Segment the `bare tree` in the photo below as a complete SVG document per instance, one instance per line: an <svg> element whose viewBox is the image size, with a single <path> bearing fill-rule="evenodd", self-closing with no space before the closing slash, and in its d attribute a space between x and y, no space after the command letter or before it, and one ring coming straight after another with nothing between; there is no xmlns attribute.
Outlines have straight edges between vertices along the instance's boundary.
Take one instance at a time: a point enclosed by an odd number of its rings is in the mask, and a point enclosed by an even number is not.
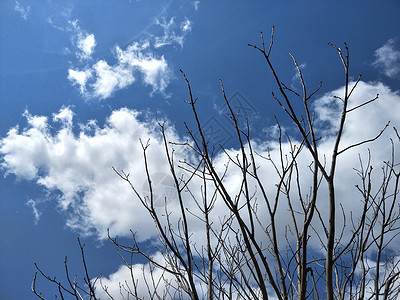
<svg viewBox="0 0 400 300"><path fill-rule="evenodd" d="M162 254L162 260L142 249L132 230L132 244L124 245L109 233L109 239L116 247L130 274L130 278L120 284L120 295L111 295L101 278L91 279L88 273L81 243L82 256L85 272L83 286L71 279L65 260L66 285L52 278L38 268L40 274L57 285L61 299L65 293L77 299L97 299L95 288L101 288L109 298L138 299L270 299L396 299L400 294L400 256L390 246L400 233L399 188L400 171L396 147L400 141L399 132L394 128L396 140L391 140L392 153L384 163L379 178L371 164L371 153L366 160L359 156L359 167L353 171L360 181L355 188L359 193L359 199L337 199L335 180L339 157L352 149L377 140L389 126L388 122L375 136L347 146L342 143L346 121L354 111L364 109L367 104L378 100L378 95L360 104L352 105L351 97L361 78L361 73L353 83L350 79L350 53L346 43L343 50L330 44L337 53L344 68L344 94L331 100L340 102L341 112L331 149L321 153L319 135L312 104L315 94L320 90L322 83L310 93L296 59L291 55L300 79L302 90L298 92L281 81L270 56L273 48L274 29L272 29L271 40L267 48L261 32L261 45L248 44L262 55L275 80L279 92L271 95L284 110L297 132L295 139L284 131L277 118L278 138L277 147L279 155L275 157L266 150L262 154L252 140L247 115L233 109L226 95L222 80L220 84L239 150L234 152L210 143L197 111L197 101L188 78L182 71L188 90L188 104L193 113L195 128L186 127L190 139L183 143L169 142L163 122L159 124L165 147L165 153L176 193L173 205L166 198L163 207L155 205L154 187L146 153L150 143L141 141L149 193L143 194L125 172L114 169L121 179L127 182L138 200L146 209L153 220L158 237L158 252ZM148 262L148 270L141 273L133 268L135 255L142 255ZM227 178L233 168L240 177L240 185L233 190ZM182 147L191 153L191 160L180 160L174 152L176 147ZM359 201L359 210L355 212L345 211L342 201ZM225 154L227 162L224 168L216 168L215 156ZM273 169L275 173L274 179L264 178L260 173L261 167ZM201 239L194 231L194 220L203 227ZM310 158L310 165L306 167L299 161L302 154ZM36 289L36 273L31 288L40 299L45 299ZM147 292L142 294L138 288L140 279L144 282ZM222 205L226 210L224 215L217 214L215 207ZM309 185L303 186L303 177L311 177ZM280 220L282 211L286 213L286 225ZM294 103L300 99L303 109L297 109ZM240 119L244 116L245 124Z"/></svg>

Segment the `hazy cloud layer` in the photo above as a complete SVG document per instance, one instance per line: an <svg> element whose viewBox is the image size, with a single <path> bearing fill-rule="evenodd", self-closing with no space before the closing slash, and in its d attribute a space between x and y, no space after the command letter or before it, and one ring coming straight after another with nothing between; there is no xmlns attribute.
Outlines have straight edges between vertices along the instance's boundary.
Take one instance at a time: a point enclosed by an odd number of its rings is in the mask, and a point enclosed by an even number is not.
<svg viewBox="0 0 400 300"><path fill-rule="evenodd" d="M386 44L379 48L375 52L375 60L373 64L380 72L391 78L399 78L400 72L400 51L395 48L396 44L394 39L389 39Z"/></svg>

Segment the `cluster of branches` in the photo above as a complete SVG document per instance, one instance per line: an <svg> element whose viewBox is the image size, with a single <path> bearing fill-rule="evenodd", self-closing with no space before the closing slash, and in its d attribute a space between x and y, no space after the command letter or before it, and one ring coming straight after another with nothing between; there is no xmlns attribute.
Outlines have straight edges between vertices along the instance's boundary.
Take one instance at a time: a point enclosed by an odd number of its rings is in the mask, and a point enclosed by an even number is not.
<svg viewBox="0 0 400 300"><path fill-rule="evenodd" d="M371 160L360 160L360 167L355 171L359 178L360 211L355 214L336 209L342 206L337 198L335 179L339 156L353 148L377 140L388 127L389 123L375 136L343 148L341 143L346 120L352 112L378 99L378 96L350 109L350 99L361 78L361 74L351 86L349 78L349 49L345 43L343 50L333 45L344 67L344 95L338 98L341 104L341 115L328 164L325 155L321 155L310 101L320 88L321 84L313 92L308 92L302 72L292 55L303 88L300 92L288 87L280 80L270 57L273 46L273 29L268 49L261 32L261 46L248 44L261 53L275 79L280 94L272 94L294 125L301 140L297 145L286 135L278 123L280 156L277 160L257 154L253 148L247 117L245 126L241 126L238 111L234 111L226 96L222 81L221 88L239 147L239 154L233 157L223 148L229 163L223 171L217 170L214 161L216 150L208 141L196 108L197 102L188 79L182 71L188 88L189 98L187 102L192 110L196 126L194 131L186 125L191 141L184 143L170 143L166 136L164 124L160 124L167 160L176 190L178 210L174 211L174 218L166 203L161 212L155 204L154 186L146 155L150 143L142 143L149 195L142 195L127 173L115 170L118 175L130 185L134 193L154 221L159 240L158 249L162 256L161 261L142 249L132 233L132 244L124 245L109 235L109 239L115 246L130 272L130 280L120 284L121 296L125 299L173 299L270 299L396 299L400 294L400 257L390 246L400 233L399 188L400 172L394 146L400 142L399 132L394 128L398 140L391 141L392 153L384 165L380 182L373 182ZM68 285L64 285L38 269L41 275L58 285L60 298L66 293L78 299L97 299L94 280L90 280L81 246L86 275L82 286L71 280L65 262ZM241 180L238 192L232 194L226 178L229 164L240 170ZM171 145L190 148L197 161L176 161ZM144 274L134 274L134 255L141 255L147 260L150 272L150 279ZM260 176L258 160L262 160L275 170L278 181L273 183ZM204 242L200 245L194 241L191 228L193 216L204 226ZM313 161L305 171L299 167L299 154L306 151ZM281 205L287 205L287 225L281 230L278 212ZM226 213L216 220L212 215L218 200L223 202ZM310 187L301 187L300 176L308 171L313 179ZM139 279L146 281L147 295L140 294ZM293 99L299 98L304 106L302 111L295 109ZM320 201L328 201L328 211L323 213L319 207ZM39 298L45 299L36 289L36 274L31 288ZM100 280L100 285L110 299L114 299L106 286ZM189 200L198 208L196 215L188 206ZM283 151L284 139L290 146L289 154ZM192 182L201 182L194 187L198 190L193 190ZM316 251L315 240L319 243L320 249ZM322 186L327 187L327 193L322 192ZM275 190L271 194L271 184ZM278 232L285 232L283 237Z"/></svg>

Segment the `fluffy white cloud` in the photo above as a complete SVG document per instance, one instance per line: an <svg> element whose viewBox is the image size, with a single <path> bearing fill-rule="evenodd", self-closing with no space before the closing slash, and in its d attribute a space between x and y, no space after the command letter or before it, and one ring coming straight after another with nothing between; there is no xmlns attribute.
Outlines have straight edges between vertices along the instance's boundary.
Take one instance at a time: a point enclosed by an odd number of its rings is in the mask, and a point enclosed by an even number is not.
<svg viewBox="0 0 400 300"><path fill-rule="evenodd" d="M153 296L158 295L162 299L191 299L188 295L182 292L175 276L151 265L148 263L143 264L133 264L131 270L127 266L123 265L115 272L106 277L92 280L96 285L96 291L101 299L109 297L104 289L115 299L129 299L137 293L138 298L142 299L153 298L159 298ZM206 283L200 280L201 274L197 273L198 279L195 275L194 282L200 299L207 299L207 287ZM233 290L229 283L225 283L225 292L232 291L231 299L248 299ZM155 252L151 258L160 265L166 266L165 257L159 252ZM262 297L261 292L254 287L253 292L259 295L260 300ZM272 296L270 298L275 300L276 298ZM134 287L132 280L136 283ZM219 291L213 291L218 294ZM219 299L223 299L222 295Z"/></svg>
<svg viewBox="0 0 400 300"><path fill-rule="evenodd" d="M155 120L140 121L138 112L126 109L114 111L108 119L106 124L102 129L92 121L79 126L79 132L74 135L73 114L69 108L62 108L59 113L53 115L53 122L60 123L58 131L53 132L56 124L52 125L45 116L33 116L25 112L28 126L22 130L17 127L10 129L7 136L1 140L2 167L5 171L23 179L35 181L47 189L60 191L63 196L58 199L60 206L66 211L71 210L74 219L69 218L69 225L80 230L78 223L83 220L87 227L93 229L99 236L104 237L105 229L109 227L117 234L127 234L129 228L140 228L143 212L141 206L131 198L132 194L124 183L111 170L112 166L132 173L131 178L142 178L137 184L140 189L145 185L142 149L138 139L145 141L151 137L151 145L148 151L150 169L155 173L169 173L169 167L163 155L164 147ZM393 126L399 127L400 96L381 83L368 83L360 82L353 95L350 107L357 105L379 93L380 99L350 113L346 123L342 143L342 149L350 145L375 136L390 119ZM358 152L365 160L368 146L372 154L372 163L379 166L390 157L391 146L389 139L394 133L389 128L378 141L347 152L339 156L339 162L337 179L338 193L343 193L343 199L348 199L347 195L352 194L357 198L357 192L354 188L357 178L352 169L358 167ZM340 101L332 96L344 93L342 88L325 95L315 102L316 124L322 137L319 143L321 157L326 154L327 164L330 158L330 150L334 141L332 133L337 125L338 113L336 102ZM254 142L254 147L260 155L279 158L279 146L274 139L260 143ZM241 176L238 168L231 166L224 180L234 194L240 185ZM259 174L264 178L270 178L271 182L278 178L269 164L260 159ZM223 172L227 160L226 155L222 153L215 158L216 169ZM306 171L311 159L305 150L298 162ZM189 161L193 159L186 152L176 151L177 159ZM178 134L171 128L169 132L169 140L180 141ZM344 205L350 211L357 208L356 202L345 201ZM237 149L231 149L226 151L234 157L239 153ZM150 230L141 232L143 238L151 237ZM309 176L303 176L304 186L309 186ZM290 149L289 144L282 144L283 149L289 153ZM268 187L273 192L276 185L272 184ZM223 212L223 203L215 205L220 205Z"/></svg>
<svg viewBox="0 0 400 300"><path fill-rule="evenodd" d="M146 85L150 85L153 89L153 93L158 90L164 92L170 80L170 71L166 62L163 55L160 59L151 58L143 60L138 60L135 64L144 76L143 80Z"/></svg>
<svg viewBox="0 0 400 300"><path fill-rule="evenodd" d="M109 66L107 62L100 60L92 67L96 75L96 81L93 83L94 95L101 98L107 98L111 96L114 91L120 89L124 88L134 82L135 78L133 77L131 68L119 65L113 66Z"/></svg>
<svg viewBox="0 0 400 300"><path fill-rule="evenodd" d="M291 88L294 90L302 90L302 86L300 76L296 67L294 69L294 74L291 81ZM298 66L302 72L304 78L304 71L306 67L306 63L303 63Z"/></svg>
<svg viewBox="0 0 400 300"><path fill-rule="evenodd" d="M135 82L137 78L142 79L138 81L152 88L151 95L157 92L161 94L165 97L170 97L165 91L172 77L172 72L163 54L158 56L151 50L151 47L158 48L168 45L177 44L183 47L184 40L186 36L192 29L192 24L190 20L186 18L180 24L176 24L175 19L171 18L168 22L164 19L156 19L155 24L161 27L163 31L162 35L158 36L151 35L151 42L148 40L133 43L124 50L117 45L114 49L113 53L118 62L112 65L102 59L97 61L90 65L85 62L85 66L81 67L71 67L68 71L68 80L74 85L78 86L81 94L87 98L98 98L103 99L111 97L117 91L127 87ZM81 63L92 58L96 42L94 34L89 34L80 28L77 20L72 21L68 21L69 26L66 31L74 31L72 42L78 50L75 52ZM49 18L49 23L55 27L54 22Z"/></svg>
<svg viewBox="0 0 400 300"><path fill-rule="evenodd" d="M77 51L72 51L68 48L66 53L74 52L79 61L78 66L69 68L67 78L73 85L78 87L81 95L87 98L98 98L103 99L111 97L117 91L132 85L139 78L142 83L152 88L151 94L158 92L165 97L169 97L165 91L172 77L172 72L164 56L157 56L150 50L150 42L146 41L139 43L135 42L130 45L124 50L117 45L113 50L113 54L117 60L116 64L111 64L104 59L100 59L92 63L87 63L92 59L96 45L96 40L94 34L89 34L79 26L78 20L68 20L67 25L63 26L57 25L50 17L47 21L55 28L62 31L71 33L71 41ZM182 30L190 31L190 22L188 19ZM180 43L182 46L183 40Z"/></svg>
<svg viewBox="0 0 400 300"><path fill-rule="evenodd" d="M0 144L1 166L9 174L13 174L18 178L34 181L49 191L57 191L56 201L67 216L67 225L80 233L95 234L100 238L106 238L106 229L110 228L112 235L128 235L130 228L137 232L139 241L154 237L155 233L151 218L127 185L111 169L112 165L127 172L139 193L146 196L148 191L143 160L143 151L139 139L144 143L150 137L150 146L147 151L150 172L154 180L156 201L168 197L168 205L172 225L177 223L179 208L176 197L170 197L166 188L175 189L168 178L169 168L164 153L164 146L155 120L149 116L143 121L139 112L126 109L113 111L104 126L100 128L93 120L79 126L79 131L73 123L73 112L68 108L62 108L59 113L53 115L53 121L61 124L54 133L55 124L50 125L48 118L24 113L28 123L26 128L13 127ZM400 128L400 95L381 83L369 83L361 82L351 97L349 110L380 94L380 99L349 113L344 130L341 149L377 135L389 119L395 127ZM378 141L352 149L340 155L336 176L336 193L339 213L341 204L345 212L357 218L361 196L354 186L360 182L353 168L359 168L359 155L366 163L369 149L371 153L371 164L374 168L372 190L377 191L382 174L379 170L391 156L390 138L395 139L393 130L389 127ZM343 95L343 87L326 94L315 102L315 122L320 136L319 149L320 157L326 157L328 167L334 139L334 132L340 112L339 108L340 100L334 97ZM270 157L280 162L280 149L290 156L291 147L286 141L280 146L275 139L253 143L253 149L261 155L256 157L259 167L258 172L270 197L275 195L278 176L269 162L261 157ZM231 162L224 179L227 188L232 195L237 195L241 185L242 175L241 170ZM313 159L304 150L298 159L299 170L305 170L299 180L306 194L311 183L311 172L308 168ZM204 224L188 213L193 242L199 250L204 243ZM277 225L282 235L288 222L286 202L282 200L277 213ZM226 212L223 201L216 201L211 219L216 227ZM326 187L321 185L318 204L323 219L328 209ZM216 169L221 175L225 170L228 159L223 152L213 159ZM175 161L193 161L193 157L181 147L175 147ZM199 209L189 193L184 193L185 203L192 214L199 214ZM123 268L103 281L111 286L111 282L122 281L127 271ZM189 186L193 196L200 198L202 183L195 177ZM130 51L121 51L121 61L127 63L138 58ZM174 130L166 125L168 139L172 141L183 141ZM240 157L240 151L234 148L225 150L232 157ZM149 266L137 265L135 270L140 274ZM338 229L344 221L338 212ZM258 190L252 190L258 199L263 199ZM257 211L262 212L264 204L260 200ZM392 240L393 247L399 247L398 241ZM315 230L322 230L316 223ZM162 202L157 204L162 211ZM293 138L292 143L300 143ZM260 226L258 234L263 234ZM250 182L249 187L257 185ZM263 215L262 222L268 218ZM319 245L315 244L318 252Z"/></svg>
<svg viewBox="0 0 400 300"><path fill-rule="evenodd" d="M163 271L159 268L155 268L147 263L145 264L136 264L132 266L132 273L130 269L124 265L120 267L117 271L109 276L96 281L98 293L101 298L109 298L102 288L106 288L108 293L115 299L126 299L130 298L128 290L132 293L136 290L137 293L139 297L151 297L155 292L160 295L164 295L164 298L169 298L173 299L179 297L174 297L178 284L174 275ZM161 265L165 265L165 262L161 253L158 252L153 255L152 259ZM133 286L131 278L132 274L136 283L136 289Z"/></svg>
<svg viewBox="0 0 400 300"><path fill-rule="evenodd" d="M77 46L81 51L82 52L78 55L83 59L87 59L90 58L94 51L96 44L95 38L93 34L87 34L86 36L82 35L78 36Z"/></svg>
<svg viewBox="0 0 400 300"><path fill-rule="evenodd" d="M379 48L375 52L375 60L372 64L381 72L387 76L393 78L399 78L400 68L400 51L395 48L395 39L389 39L386 44Z"/></svg>
<svg viewBox="0 0 400 300"><path fill-rule="evenodd" d="M89 98L93 97L103 99L111 97L117 91L131 85L136 79L136 77L142 78L143 84L151 86L153 92L158 92L167 97L165 90L170 82L172 73L163 55L157 59L149 49L149 43L146 42L141 44L137 43L130 45L124 50L117 45L114 50L114 54L117 59L117 63L113 65L109 65L105 60L99 60L89 68L87 67L81 70L77 69L69 69L68 79L75 85L79 86L81 94Z"/></svg>
<svg viewBox="0 0 400 300"><path fill-rule="evenodd" d="M57 199L61 208L70 213L68 225L82 231L86 226L103 238L107 227L111 228L115 234L128 234L129 228L142 228L141 238L149 238L153 233L150 226L143 227L143 219L146 214L136 200L132 199L132 193L124 182L113 173L112 166L132 173L131 177L141 191L145 191L143 152L139 140L146 141L149 137L151 145L148 150L149 167L152 172L169 174L169 167L164 156L164 147L155 121L151 118L140 122L140 112L124 109L112 112L103 129L93 121L79 126L79 130L73 124L73 114L70 108L62 108L59 113L53 115L53 122L59 122L59 129L54 132L55 124L51 125L47 117L31 115L25 111L28 126L21 130L18 126L9 130L8 135L1 140L0 149L2 156L1 166L8 174L12 173L18 178L34 181L49 190L59 191L62 196ZM393 126L399 127L400 96L381 83L368 83L360 82L352 97L351 108L379 93L380 99L368 105L349 113L342 142L343 148L378 134L389 119ZM337 179L337 192L344 195L338 198L348 199L348 194L357 199L357 192L354 188L357 179L352 169L358 167L358 152L365 160L368 146L372 154L371 163L381 166L383 161L389 158L391 147L389 139L394 134L389 128L378 141L340 155ZM338 112L333 95L339 95L343 92L342 88L322 96L315 104L316 114L316 124L320 129L320 155L325 155L328 163L330 158L329 152L334 141L329 128L335 128L337 124ZM254 142L254 147L260 155L279 158L279 146L274 139L260 143ZM241 174L238 168L231 166L225 178L228 187L234 194L240 185ZM264 178L269 178L274 184L268 185L271 193L274 193L276 175L270 165L259 158L259 174ZM216 169L223 173L228 158L222 153L215 158ZM307 170L311 159L305 150L300 157L299 166ZM185 150L176 151L176 161L192 159ZM168 134L171 141L180 141L178 134L171 127ZM349 211L357 208L357 201L343 201ZM224 210L223 203L216 203L216 215ZM226 151L234 157L240 152L236 149L231 149ZM309 186L309 176L303 176L304 186ZM289 144L282 144L283 149L289 153ZM193 183L194 191L197 183Z"/></svg>
<svg viewBox="0 0 400 300"><path fill-rule="evenodd" d="M78 85L80 90L81 95L86 95L86 84L88 80L89 79L90 79L92 75L92 71L87 69L85 70L77 70L69 69L68 71L68 75L67 79L71 81L73 85Z"/></svg>
<svg viewBox="0 0 400 300"><path fill-rule="evenodd" d="M155 20L152 29L161 27L159 34L149 33L147 38L138 42L134 42L125 49L121 49L117 44L112 50L116 63L111 63L103 58L94 60L95 48L97 44L94 34L88 32L81 28L77 19L71 19L71 10L65 10L60 16L50 17L46 20L52 27L69 34L73 47L62 49L65 54L74 53L78 60L72 64L68 71L67 79L75 86L79 87L79 92L86 98L94 98L105 99L113 96L115 92L130 86L135 82L151 87L151 95L158 93L167 98L169 94L165 91L174 75L164 55L157 55L155 50L164 46L177 44L182 48L186 37L192 29L192 22L187 18L178 24L173 16L168 22L165 18ZM15 9L19 11L24 12L22 7L17 0Z"/></svg>
<svg viewBox="0 0 400 300"><path fill-rule="evenodd" d="M106 238L106 229L109 228L114 235L127 235L129 228L140 229L139 238L148 238L153 235L151 219L147 218L145 209L134 199L132 191L112 170L113 165L119 170L123 169L130 173L141 192L146 182L144 176L143 152L139 139L145 142L150 138L149 157L149 166L153 173L168 173L168 169L163 160L163 146L156 121L140 122L138 112L126 109L114 111L103 128L98 127L93 121L81 126L79 133L73 134L72 112L68 107L53 116L53 122L59 122L59 129L53 133L49 128L56 128L57 124L51 124L46 117L33 116L26 112L28 127L21 130L17 127L10 129L7 136L1 140L0 151L2 158L1 167L21 179L34 181L49 191L57 191L62 195L56 198L59 206L67 215L67 225L84 234L94 233L101 238ZM171 139L178 139L171 131ZM150 230L139 228L143 225Z"/></svg>
<svg viewBox="0 0 400 300"><path fill-rule="evenodd" d="M68 21L70 28L67 28L68 31L73 31L74 33L72 39L74 46L79 50L75 52L77 57L81 60L86 60L91 59L93 53L96 45L96 42L94 34L88 34L85 30L81 29L78 23L78 20L74 20L72 21ZM52 24L51 19L50 20L50 24Z"/></svg>

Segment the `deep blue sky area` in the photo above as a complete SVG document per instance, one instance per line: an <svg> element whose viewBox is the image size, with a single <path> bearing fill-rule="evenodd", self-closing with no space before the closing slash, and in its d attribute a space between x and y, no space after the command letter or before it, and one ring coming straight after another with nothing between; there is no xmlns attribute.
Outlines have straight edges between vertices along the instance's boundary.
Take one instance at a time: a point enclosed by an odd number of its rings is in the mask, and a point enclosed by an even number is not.
<svg viewBox="0 0 400 300"><path fill-rule="evenodd" d="M99 130L103 129L112 112L125 108L139 112L138 121L145 123L155 119L168 121L178 137L187 136L183 122L194 125L190 108L184 101L188 99L186 84L179 70L184 70L191 83L197 102L200 119L204 124L214 119L224 130L229 127L229 121L217 111L223 103L219 80L223 81L228 98L238 94L251 113L252 136L259 140L267 139L266 129L274 125L274 114L288 124L282 110L270 94L278 89L261 53L246 44L251 43L260 46L260 30L264 33L265 43L269 45L271 29L275 25L274 42L271 58L282 81L295 88L300 88L289 52L295 56L310 90L317 87L321 80L323 85L317 97L343 86L343 68L336 52L327 42L343 47L343 41L349 44L351 60L351 75L355 78L362 71L364 82L382 83L396 93L400 90L400 1L394 1L217 1L52 1L3 0L0 4L0 157L1 169L0 194L0 299L35 299L30 287L35 272L34 261L51 275L63 278L64 258L67 254L73 274L82 272L77 236L81 236L85 247L92 276L112 274L122 262L101 231L115 223L99 217L84 205L87 198L95 193L87 183L102 184L99 173L118 179L112 171L113 159L106 156L110 147L125 147L111 140L102 151L88 150L86 165L74 157L78 152L64 156L60 154L64 148L57 133L69 124L67 118L62 121L52 120L64 107L73 113L72 137L78 138L89 121L95 120ZM40 132L46 137L33 149L35 136L29 129L41 127L26 120L35 116L47 116L47 128ZM135 220L123 224L114 230L122 238L129 237L129 225L140 223ZM50 297L57 291L41 279L38 287ZM79 206L91 214L87 219L76 210ZM89 228L89 232L70 223L75 216L79 225ZM23 139L13 139L9 133L12 129ZM235 148L235 142L228 138L225 145ZM105 169L97 167L106 159ZM66 165L72 173L62 173ZM30 163L35 169L28 173ZM70 177L78 182L69 184Z"/></svg>

